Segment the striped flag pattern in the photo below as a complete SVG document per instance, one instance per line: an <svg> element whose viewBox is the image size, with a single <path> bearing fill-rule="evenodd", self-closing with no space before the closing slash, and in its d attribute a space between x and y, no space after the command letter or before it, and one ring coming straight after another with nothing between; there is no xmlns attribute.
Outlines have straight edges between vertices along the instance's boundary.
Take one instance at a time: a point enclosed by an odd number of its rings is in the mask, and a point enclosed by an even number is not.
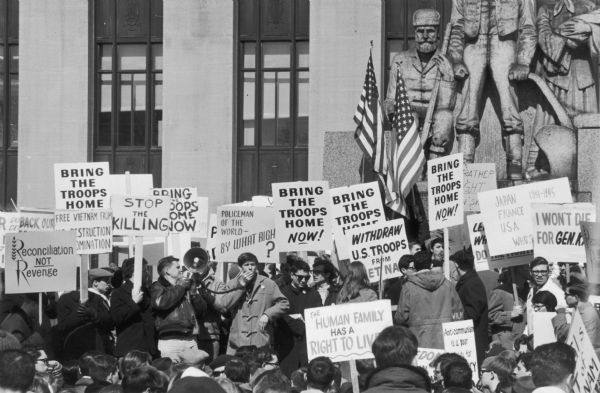
<svg viewBox="0 0 600 393"><path fill-rule="evenodd" d="M418 180L425 162L425 158L418 130L418 122L413 115L403 79L398 70L396 81L396 88L392 126L391 152L388 157L389 162L386 183L386 205L403 216L407 216L405 200L415 184Z"/></svg>
<svg viewBox="0 0 600 393"><path fill-rule="evenodd" d="M368 158L374 160L374 171L380 174L380 177L387 172L387 161L385 155L385 142L383 134L383 119L372 59L372 53L370 53L368 61L366 74L361 95L354 117L354 121L357 126L355 133L355 139L363 152Z"/></svg>

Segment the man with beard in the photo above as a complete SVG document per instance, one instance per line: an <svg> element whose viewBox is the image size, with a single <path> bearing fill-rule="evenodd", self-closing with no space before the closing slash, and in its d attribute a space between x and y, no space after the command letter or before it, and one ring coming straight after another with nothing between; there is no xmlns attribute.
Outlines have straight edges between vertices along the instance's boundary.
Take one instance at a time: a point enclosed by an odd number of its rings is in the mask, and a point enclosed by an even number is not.
<svg viewBox="0 0 600 393"><path fill-rule="evenodd" d="M417 114L420 129L423 125L438 72L440 70L441 80L437 97L436 110L437 114L445 113L449 116L442 116L436 117L431 137L425 143L426 153L429 159L447 155L452 147L452 109L454 108L456 84L451 64L447 58L437 49L439 33L440 13L433 9L419 9L414 12L412 21L415 28L415 48L400 53L393 58L391 68L384 108L387 115L393 114L396 88L396 83L398 72L404 81L411 107Z"/></svg>

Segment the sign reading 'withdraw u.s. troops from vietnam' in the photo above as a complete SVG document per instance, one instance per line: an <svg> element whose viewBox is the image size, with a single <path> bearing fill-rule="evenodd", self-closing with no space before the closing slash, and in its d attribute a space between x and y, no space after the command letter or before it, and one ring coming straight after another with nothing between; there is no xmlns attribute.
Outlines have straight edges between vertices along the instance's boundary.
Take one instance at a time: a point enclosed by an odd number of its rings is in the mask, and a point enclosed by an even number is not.
<svg viewBox="0 0 600 393"><path fill-rule="evenodd" d="M57 231L50 232L7 233L5 237L5 279L6 293L27 293L67 291L76 290L76 269L80 259L76 252L76 234L72 231Z"/></svg>
<svg viewBox="0 0 600 393"><path fill-rule="evenodd" d="M312 181L308 182L272 183L273 201L273 206L275 210L276 242L278 252L291 251L304 251L327 250L332 248L332 228L330 207L331 203L328 182L324 181Z"/></svg>
<svg viewBox="0 0 600 393"><path fill-rule="evenodd" d="M428 204L429 208L428 212L430 230L441 229L463 224L464 220L463 157L463 153L461 153L434 159L427 161L428 179Z"/></svg>
<svg viewBox="0 0 600 393"><path fill-rule="evenodd" d="M573 393L587 393L594 392L600 376L600 362L594 350L594 348L585 328L583 321L579 312L574 312L570 329L565 343L574 348L577 353L575 370L573 376L573 383L572 387Z"/></svg>
<svg viewBox="0 0 600 393"><path fill-rule="evenodd" d="M309 360L321 356L326 356L335 362L373 358L371 347L373 342L379 333L385 328L393 325L392 318L391 305L388 299L368 302L344 304L325 307L306 309L304 313L306 330L307 351Z"/></svg>
<svg viewBox="0 0 600 393"><path fill-rule="evenodd" d="M61 211L55 211L55 229L58 231L75 231L77 235L77 254L93 254L108 253L112 252L112 210L63 210Z"/></svg>
<svg viewBox="0 0 600 393"><path fill-rule="evenodd" d="M349 248L351 260L357 260L362 262L366 267L370 283L379 282L380 276L380 269L383 268L383 279L392 278L402 276L398 266L398 261L401 256L408 253L408 243L403 219L395 219L397 220L386 221L373 225L351 229L346 232L346 241L349 245Z"/></svg>
<svg viewBox="0 0 600 393"><path fill-rule="evenodd" d="M90 163L87 162L83 163L60 163L54 164L55 180L55 190L56 210L106 209L110 208L109 179L109 167L108 162L96 162Z"/></svg>
<svg viewBox="0 0 600 393"><path fill-rule="evenodd" d="M167 197L157 196L134 196L112 195L111 204L113 211L113 233L117 236L166 236L170 228L170 220L169 215L170 211L171 199Z"/></svg>
<svg viewBox="0 0 600 393"><path fill-rule="evenodd" d="M279 263L279 257L275 251L275 223L272 208L266 207L238 206L222 206L217 209L216 256L218 262L232 262L237 261L238 256L244 252L250 252L256 255L260 262Z"/></svg>
<svg viewBox="0 0 600 393"><path fill-rule="evenodd" d="M385 217L378 182L372 182L370 183L359 184L348 187L342 187L331 189L330 193L332 200L332 210L333 232L339 259L350 259L350 249L349 245L346 241L345 233L352 228L362 227L385 221Z"/></svg>
<svg viewBox="0 0 600 393"><path fill-rule="evenodd" d="M489 253L493 256L533 250L533 226L531 216L531 203L572 203L572 198L567 177L551 180L538 182L479 193L479 203L487 237L495 240L488 243Z"/></svg>

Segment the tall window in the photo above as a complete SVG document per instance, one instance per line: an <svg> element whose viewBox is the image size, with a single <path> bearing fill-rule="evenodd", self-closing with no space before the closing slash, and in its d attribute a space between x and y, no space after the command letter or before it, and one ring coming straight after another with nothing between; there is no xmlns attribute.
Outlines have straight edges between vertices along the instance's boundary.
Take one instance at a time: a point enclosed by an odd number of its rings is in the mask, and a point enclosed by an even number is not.
<svg viewBox="0 0 600 393"><path fill-rule="evenodd" d="M12 207L11 198L16 202L17 192L18 131L18 99L19 81L18 74L19 52L18 40L19 20L19 5L18 0L0 0L0 207L10 211Z"/></svg>
<svg viewBox="0 0 600 393"><path fill-rule="evenodd" d="M238 68L237 180L237 200L248 200L254 195L271 195L271 183L285 181L304 180L308 179L308 86L309 78L308 67L309 0L238 0L237 7L239 59Z"/></svg>
<svg viewBox="0 0 600 393"><path fill-rule="evenodd" d="M162 109L162 74L163 0L94 0L94 46L95 60L94 64L95 88L94 121L94 161L106 161L110 163L112 173L122 173L126 171L133 173L153 173L154 186L160 186L161 181Z"/></svg>

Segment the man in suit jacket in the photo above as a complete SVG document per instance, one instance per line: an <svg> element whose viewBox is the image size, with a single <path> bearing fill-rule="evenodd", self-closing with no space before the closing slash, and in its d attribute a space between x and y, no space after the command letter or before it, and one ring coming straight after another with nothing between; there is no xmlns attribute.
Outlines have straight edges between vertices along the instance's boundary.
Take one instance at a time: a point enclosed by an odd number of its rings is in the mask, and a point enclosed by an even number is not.
<svg viewBox="0 0 600 393"><path fill-rule="evenodd" d="M148 352L154 357L159 357L156 342L155 324L148 287L150 283L150 276L147 266L147 261L143 258L142 283L141 288L133 288L134 258L129 258L122 263L123 284L112 292L111 298L110 313L115 324L117 336L115 355L120 358L132 350L136 350Z"/></svg>

